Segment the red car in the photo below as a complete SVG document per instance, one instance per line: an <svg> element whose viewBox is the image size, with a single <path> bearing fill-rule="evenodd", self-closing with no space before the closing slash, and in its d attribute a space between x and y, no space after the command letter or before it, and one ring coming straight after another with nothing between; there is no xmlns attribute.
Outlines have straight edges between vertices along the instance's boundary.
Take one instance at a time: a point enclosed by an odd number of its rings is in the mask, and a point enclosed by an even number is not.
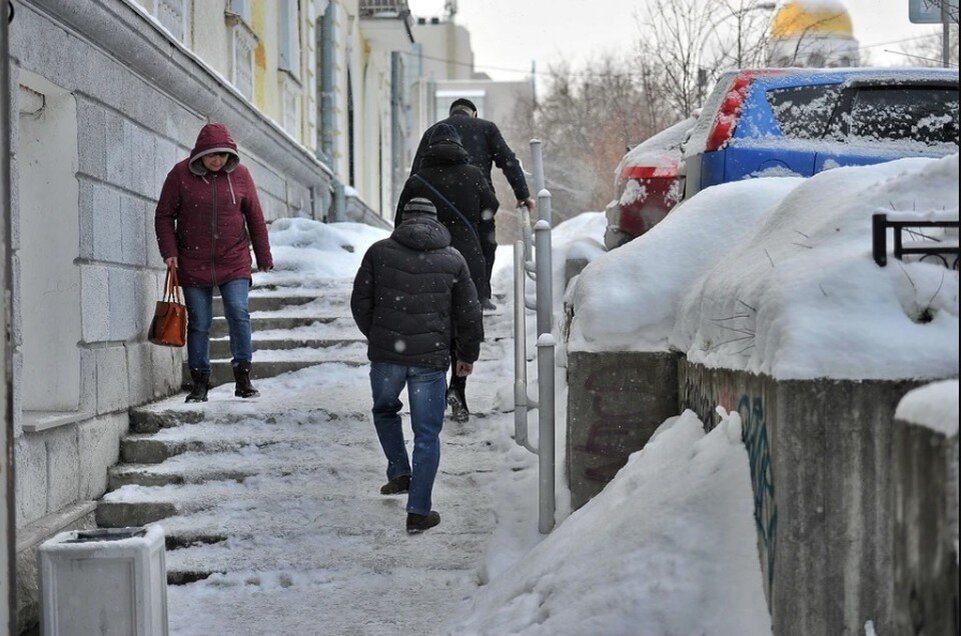
<svg viewBox="0 0 961 636"><path fill-rule="evenodd" d="M641 235L663 219L667 214L684 197L684 176L680 174L681 158L681 146L696 121L696 117L690 117L656 134L632 149L623 157L616 170L615 185L615 198L606 207L607 226L604 238L606 249L611 250Z"/></svg>

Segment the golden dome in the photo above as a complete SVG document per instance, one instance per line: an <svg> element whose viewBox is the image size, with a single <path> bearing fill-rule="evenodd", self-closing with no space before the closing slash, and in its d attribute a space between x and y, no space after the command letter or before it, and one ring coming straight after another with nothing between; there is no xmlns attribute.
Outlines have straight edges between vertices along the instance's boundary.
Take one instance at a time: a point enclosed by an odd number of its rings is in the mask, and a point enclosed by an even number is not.
<svg viewBox="0 0 961 636"><path fill-rule="evenodd" d="M785 39L811 35L828 35L853 37L853 29L850 17L838 0L793 0L780 8L775 15L772 24L771 35L772 39Z"/></svg>

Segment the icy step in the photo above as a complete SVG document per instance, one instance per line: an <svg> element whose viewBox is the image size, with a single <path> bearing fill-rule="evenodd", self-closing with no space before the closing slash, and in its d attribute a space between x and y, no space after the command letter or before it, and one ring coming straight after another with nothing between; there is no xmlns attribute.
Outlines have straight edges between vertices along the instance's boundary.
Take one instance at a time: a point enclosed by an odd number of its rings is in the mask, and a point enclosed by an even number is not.
<svg viewBox="0 0 961 636"><path fill-rule="evenodd" d="M366 345L366 341L358 331L356 338L327 339L303 337L266 338L257 333L253 333L253 346L255 353L266 350L312 348L317 349L345 346L360 343ZM225 358L230 356L229 337L215 338L210 340L210 358Z"/></svg>
<svg viewBox="0 0 961 636"><path fill-rule="evenodd" d="M270 313L265 313L255 317L251 317L251 327L253 332L280 330L294 330L321 325L327 326L326 331L330 332L329 338L336 338L335 334L345 334L339 337L355 337L358 332L355 324L350 316L324 315L277 316ZM229 333L226 318L222 316L214 316L210 334L211 338L226 337Z"/></svg>
<svg viewBox="0 0 961 636"><path fill-rule="evenodd" d="M332 471L321 467L311 473L279 475L255 475L240 481L228 480L154 487L125 486L104 496L98 504L96 515L99 527L121 527L162 521L165 531L175 534L188 531L198 534L218 532L232 536L245 534L288 535L303 525L332 524L344 530L358 529L369 523L379 523L385 507L394 511L383 523L403 524L406 496L386 497L379 494L379 487L384 482L383 467L373 465L378 448L366 451L367 466ZM487 504L481 506L482 490L478 481L484 473L450 474L441 468L433 496L435 509L447 511L451 519L446 528L453 532L482 533L490 530L491 526Z"/></svg>

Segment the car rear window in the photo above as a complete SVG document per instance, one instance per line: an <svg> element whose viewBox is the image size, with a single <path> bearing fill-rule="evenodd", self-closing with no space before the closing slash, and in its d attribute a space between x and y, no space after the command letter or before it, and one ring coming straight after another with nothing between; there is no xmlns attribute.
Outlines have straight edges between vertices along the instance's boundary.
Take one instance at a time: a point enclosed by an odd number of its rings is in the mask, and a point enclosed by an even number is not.
<svg viewBox="0 0 961 636"><path fill-rule="evenodd" d="M925 86L921 87L889 86L885 87L860 87L854 97L848 122L848 135L857 138L887 140L914 140L930 145L949 143L958 144L959 93L957 88Z"/></svg>
<svg viewBox="0 0 961 636"><path fill-rule="evenodd" d="M787 138L800 139L818 139L823 136L836 106L840 90L838 84L825 84L827 85L805 86L768 90L766 96L782 134Z"/></svg>

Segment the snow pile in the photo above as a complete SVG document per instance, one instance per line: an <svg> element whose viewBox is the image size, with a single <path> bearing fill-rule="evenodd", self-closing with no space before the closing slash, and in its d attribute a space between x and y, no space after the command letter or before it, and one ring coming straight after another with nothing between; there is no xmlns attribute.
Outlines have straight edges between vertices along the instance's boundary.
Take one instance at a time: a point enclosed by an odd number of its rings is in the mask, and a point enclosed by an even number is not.
<svg viewBox="0 0 961 636"><path fill-rule="evenodd" d="M555 316L563 315L562 309L565 284L565 268L568 260L581 259L590 262L603 256L605 252L602 240L607 223L603 212L590 211L582 213L558 224L551 230L554 302ZM504 294L513 294L513 247L501 245L498 249L492 276L492 286L495 291ZM534 302L535 281L528 281L526 288L529 299ZM536 211L532 219L532 223L536 222Z"/></svg>
<svg viewBox="0 0 961 636"><path fill-rule="evenodd" d="M569 351L665 351L681 298L686 288L707 271L730 250L731 246L752 231L759 218L802 181L796 178L772 179L735 182L704 190L674 209L665 219L643 235L594 261L583 271L571 293L570 301L575 312L568 344Z"/></svg>
<svg viewBox="0 0 961 636"><path fill-rule="evenodd" d="M269 273L256 275L255 284L259 286L268 285L314 287L323 286L322 281L333 278L351 278L355 275L364 254L371 244L390 235L389 231L358 223L342 223L328 224L304 218L282 218L272 222L268 228L275 270Z"/></svg>
<svg viewBox="0 0 961 636"><path fill-rule="evenodd" d="M764 373L780 379L820 378L853 379L945 378L959 375L959 273L934 262L889 260L887 268L877 267L872 256L872 215L880 212L899 219L958 220L959 158L956 154L939 159L911 158L869 166L833 169L804 180L794 178L749 180L708 188L679 206L650 232L591 263L569 294L574 315L567 349L587 351L681 351L692 361L710 366ZM957 234L945 236L943 230L925 229L924 238L957 243Z"/></svg>
<svg viewBox="0 0 961 636"><path fill-rule="evenodd" d="M933 263L890 260L888 267L880 268L872 261L872 214L885 213L902 218L925 220L958 220L959 163L957 154L941 159L907 159L865 167L840 168L818 174L804 182L766 215L758 227L725 254L716 267L689 289L679 308L670 346L686 353L689 360L707 365L763 373L781 379L821 378L852 379L940 378L957 376L959 367L958 272ZM688 287L688 280L676 277L669 287Z"/></svg>
<svg viewBox="0 0 961 636"><path fill-rule="evenodd" d="M932 383L911 391L904 396L899 403L895 413L897 419L923 426L943 434L948 438L957 437L959 429L959 381L955 379Z"/></svg>
<svg viewBox="0 0 961 636"><path fill-rule="evenodd" d="M515 565L478 592L471 613L448 628L448 634L624 634L641 632L653 635L682 634L752 635L772 633L756 548L752 498L747 453L741 441L741 423L736 413L724 418L721 424L705 436L701 421L688 411L664 422L643 450L633 454L624 468L601 493L576 512Z"/></svg>

